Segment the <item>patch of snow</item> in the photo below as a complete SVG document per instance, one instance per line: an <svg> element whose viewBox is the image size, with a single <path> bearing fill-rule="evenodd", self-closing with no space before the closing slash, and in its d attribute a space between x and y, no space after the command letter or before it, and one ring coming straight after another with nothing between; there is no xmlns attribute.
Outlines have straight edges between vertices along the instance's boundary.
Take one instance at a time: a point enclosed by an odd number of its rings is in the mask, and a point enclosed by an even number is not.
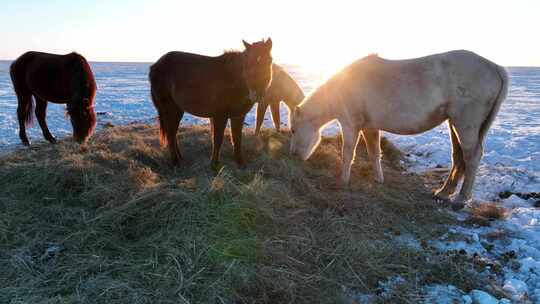
<svg viewBox="0 0 540 304"><path fill-rule="evenodd" d="M498 304L499 302L498 300L489 294L483 291L479 290L474 290L469 294L471 294L472 302L474 304Z"/></svg>
<svg viewBox="0 0 540 304"><path fill-rule="evenodd" d="M425 304L471 304L472 300L470 296L463 292L463 291L452 285L448 285L432 284L434 285L429 285L424 288L425 295L422 302Z"/></svg>
<svg viewBox="0 0 540 304"><path fill-rule="evenodd" d="M519 301L523 299L527 292L528 287L527 287L526 283L520 280L516 279L509 279L504 282L503 288L503 292L504 291L510 295L511 295L512 300Z"/></svg>
<svg viewBox="0 0 540 304"><path fill-rule="evenodd" d="M385 281L379 281L378 283L380 292L379 295L382 299L387 299L391 298L394 294L395 291L398 290L399 286L405 283L406 282L404 278L398 275L396 275L389 278Z"/></svg>

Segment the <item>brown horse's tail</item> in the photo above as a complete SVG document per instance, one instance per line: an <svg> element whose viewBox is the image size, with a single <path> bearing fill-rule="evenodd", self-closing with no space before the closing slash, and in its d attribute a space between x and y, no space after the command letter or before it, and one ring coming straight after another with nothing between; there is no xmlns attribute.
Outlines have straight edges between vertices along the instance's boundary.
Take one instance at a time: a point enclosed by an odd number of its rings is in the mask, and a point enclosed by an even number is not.
<svg viewBox="0 0 540 304"><path fill-rule="evenodd" d="M24 116L25 126L29 127L32 126L33 122L33 118L34 104L32 96L29 94L24 97L26 99L24 111Z"/></svg>
<svg viewBox="0 0 540 304"><path fill-rule="evenodd" d="M503 67L495 65L496 70L499 77L501 81L501 85L495 102L491 110L486 119L483 123L480 130L479 134L479 138L483 141L487 134L503 102L507 97L510 80L507 70Z"/></svg>
<svg viewBox="0 0 540 304"><path fill-rule="evenodd" d="M23 115L18 119L23 119L26 127L30 127L33 123L33 114L34 104L31 91L27 86L25 80L25 70L24 61L19 61L18 58L10 67L10 75L13 85L18 101L18 115Z"/></svg>
<svg viewBox="0 0 540 304"><path fill-rule="evenodd" d="M164 119L165 114L161 108L155 94L151 88L151 97L154 104L158 112L158 118L157 116L159 127L159 133L160 145L164 146L165 148L168 144L168 141L166 131Z"/></svg>

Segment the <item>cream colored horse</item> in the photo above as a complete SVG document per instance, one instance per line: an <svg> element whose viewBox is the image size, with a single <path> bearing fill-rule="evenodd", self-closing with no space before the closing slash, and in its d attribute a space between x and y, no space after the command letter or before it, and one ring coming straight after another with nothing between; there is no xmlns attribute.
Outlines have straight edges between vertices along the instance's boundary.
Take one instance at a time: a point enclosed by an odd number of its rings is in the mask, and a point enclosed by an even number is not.
<svg viewBox="0 0 540 304"><path fill-rule="evenodd" d="M291 153L307 160L320 142L322 127L335 119L340 122L343 139L341 180L345 185L349 182L351 165L354 159L356 147L362 132L377 182L383 183L383 175L380 160L380 130L403 135L417 134L431 129L447 120L452 144L452 167L449 175L443 186L434 194L441 199L448 199L455 192L458 182L465 177L461 190L452 202L455 209L462 208L471 197L476 172L483 153L484 139L507 94L510 79L505 69L469 51L452 51L415 59L403 60L387 60L374 55L360 59L348 66L314 91L295 109L291 119Z"/></svg>

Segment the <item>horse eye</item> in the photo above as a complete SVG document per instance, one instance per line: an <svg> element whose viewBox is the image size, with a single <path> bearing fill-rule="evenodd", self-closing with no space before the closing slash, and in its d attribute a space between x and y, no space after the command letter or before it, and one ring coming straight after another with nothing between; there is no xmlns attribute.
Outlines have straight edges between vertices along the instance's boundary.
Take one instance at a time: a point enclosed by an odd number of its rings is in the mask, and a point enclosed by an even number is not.
<svg viewBox="0 0 540 304"><path fill-rule="evenodd" d="M291 129L291 133L294 134L295 134L295 130L293 129Z"/></svg>

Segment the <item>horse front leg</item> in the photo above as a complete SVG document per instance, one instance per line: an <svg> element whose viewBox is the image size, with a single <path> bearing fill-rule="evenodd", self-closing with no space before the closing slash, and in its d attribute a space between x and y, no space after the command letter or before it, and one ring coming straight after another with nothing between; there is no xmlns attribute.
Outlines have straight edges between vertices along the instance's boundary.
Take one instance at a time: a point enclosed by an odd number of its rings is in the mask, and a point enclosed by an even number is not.
<svg viewBox="0 0 540 304"><path fill-rule="evenodd" d="M233 147L235 160L240 168L244 168L245 165L242 154L242 131L245 118L245 115L239 117L231 118L231 122L232 140Z"/></svg>
<svg viewBox="0 0 540 304"><path fill-rule="evenodd" d="M380 131L377 129L363 129L362 132L365 141L369 159L371 163L375 181L379 183L384 183L384 178L382 170L381 161L380 135Z"/></svg>
<svg viewBox="0 0 540 304"><path fill-rule="evenodd" d="M256 124L255 131L255 136L258 136L260 132L261 127L264 120L265 113L268 107L268 104L263 101L262 101L258 103L257 104Z"/></svg>
<svg viewBox="0 0 540 304"><path fill-rule="evenodd" d="M223 142L224 133L227 121L227 117L215 117L211 119L212 141L212 151L211 166L214 170L219 168L219 161L220 149Z"/></svg>
<svg viewBox="0 0 540 304"><path fill-rule="evenodd" d="M278 101L271 104L270 105L272 117L274 125L275 128L277 132L280 132L281 123L280 118L280 101Z"/></svg>
<svg viewBox="0 0 540 304"><path fill-rule="evenodd" d="M346 124L342 124L342 138L343 142L342 153L341 179L342 186L346 187L349 183L350 178L351 166L354 160L355 156L356 147L358 143L359 135L359 129L352 126Z"/></svg>
<svg viewBox="0 0 540 304"><path fill-rule="evenodd" d="M34 95L34 99L36 100L36 105L35 114L42 131L44 138L51 143L56 143L56 139L54 137L50 132L47 125L46 121L47 101L44 100Z"/></svg>

